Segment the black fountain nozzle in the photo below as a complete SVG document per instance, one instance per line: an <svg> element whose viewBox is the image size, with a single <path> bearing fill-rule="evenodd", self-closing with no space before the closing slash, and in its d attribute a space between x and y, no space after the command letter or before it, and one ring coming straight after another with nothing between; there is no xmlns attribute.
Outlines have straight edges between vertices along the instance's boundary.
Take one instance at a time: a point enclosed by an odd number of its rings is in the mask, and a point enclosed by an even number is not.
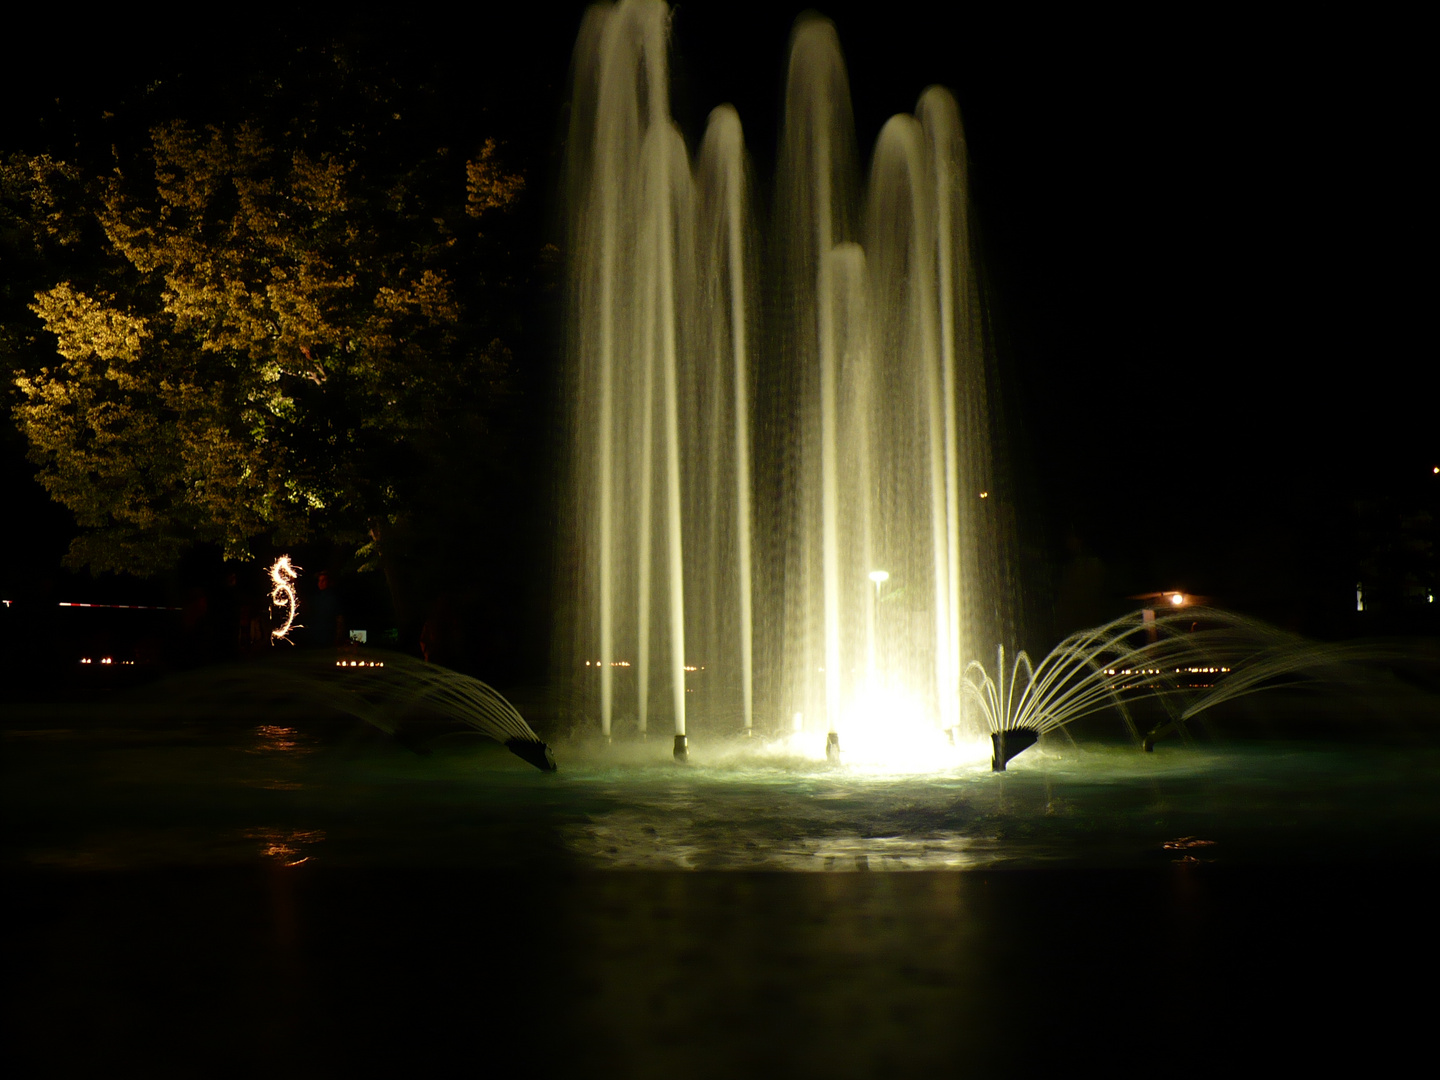
<svg viewBox="0 0 1440 1080"><path fill-rule="evenodd" d="M542 742L512 738L505 741L506 748L524 760L542 771L552 772L558 769L549 745Z"/></svg>
<svg viewBox="0 0 1440 1080"><path fill-rule="evenodd" d="M1005 771L1009 760L1031 746L1038 740L1039 732L1031 728L1015 728L1004 731L992 732L992 772Z"/></svg>
<svg viewBox="0 0 1440 1080"><path fill-rule="evenodd" d="M838 732L832 731L827 734L826 751L826 756L828 761L833 764L838 764L840 760L840 748Z"/></svg>
<svg viewBox="0 0 1440 1080"><path fill-rule="evenodd" d="M674 736L674 743L673 756L676 761L681 763L688 762L688 750L687 737L681 733Z"/></svg>

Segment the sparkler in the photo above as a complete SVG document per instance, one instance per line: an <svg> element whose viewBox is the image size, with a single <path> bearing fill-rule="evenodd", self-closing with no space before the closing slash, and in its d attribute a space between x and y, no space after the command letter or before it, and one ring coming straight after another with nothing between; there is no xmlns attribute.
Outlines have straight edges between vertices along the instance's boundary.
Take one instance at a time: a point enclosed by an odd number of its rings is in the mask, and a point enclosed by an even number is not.
<svg viewBox="0 0 1440 1080"><path fill-rule="evenodd" d="M287 640L287 636L292 629L301 627L294 622L298 609L298 599L293 585L300 568L293 565L288 555L281 555L270 568L270 576L272 587L270 598L272 605L280 607L286 612L284 624L272 631L272 637L278 640Z"/></svg>

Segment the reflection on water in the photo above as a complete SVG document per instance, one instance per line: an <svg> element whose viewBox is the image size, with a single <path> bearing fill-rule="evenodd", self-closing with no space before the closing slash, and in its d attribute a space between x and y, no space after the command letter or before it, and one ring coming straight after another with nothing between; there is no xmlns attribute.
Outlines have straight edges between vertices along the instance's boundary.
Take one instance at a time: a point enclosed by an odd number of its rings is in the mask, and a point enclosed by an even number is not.
<svg viewBox="0 0 1440 1080"><path fill-rule="evenodd" d="M304 781L294 774L294 767L300 759L312 753L318 748L319 740L313 735L303 733L293 727L277 725L260 725L255 728L253 743L245 752L269 759L271 772L252 781L256 785L270 790L287 791L301 790ZM282 770L282 775L275 775L273 770Z"/></svg>
<svg viewBox="0 0 1440 1080"><path fill-rule="evenodd" d="M325 839L325 831L316 829L306 830L261 828L248 830L244 834L247 839L260 841L259 852L263 857L288 867L299 866L311 858L310 849Z"/></svg>
<svg viewBox="0 0 1440 1080"><path fill-rule="evenodd" d="M561 772L545 776L485 739L442 738L428 757L419 757L364 725L295 719L265 724L57 717L55 723L17 723L3 733L3 795L7 862L83 868L237 864L441 867L556 870L589 869L824 871L895 871L1057 866L1124 868L1198 859L1233 864L1408 858L1440 825L1440 809L1432 795L1440 754L1432 747L1282 741L1162 747L1150 755L1123 744L1039 745L996 775L982 762L951 762L929 774L831 766L783 751L751 752L751 744L696 745L690 767L673 764L664 745L558 745Z"/></svg>
<svg viewBox="0 0 1440 1080"><path fill-rule="evenodd" d="M294 727L275 725L259 725L255 730L256 740L249 752L259 754L295 754L304 755L313 752L319 741L313 736L303 735Z"/></svg>

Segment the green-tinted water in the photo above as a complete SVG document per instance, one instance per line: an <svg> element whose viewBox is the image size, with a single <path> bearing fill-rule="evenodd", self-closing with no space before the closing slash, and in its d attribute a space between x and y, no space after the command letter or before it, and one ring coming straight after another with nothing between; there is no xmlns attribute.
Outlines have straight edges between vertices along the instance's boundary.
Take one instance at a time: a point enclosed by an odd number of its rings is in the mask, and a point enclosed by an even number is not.
<svg viewBox="0 0 1440 1080"><path fill-rule="evenodd" d="M544 775L490 742L452 736L422 758L357 722L268 712L263 719L156 717L94 709L9 713L3 737L4 886L12 914L2 942L12 997L2 1053L7 1075L85 1075L131 1065L155 1076L237 1072L311 1077L474 1068L519 1053L531 1073L639 1077L1024 1075L1099 1059L1112 1071L1206 1071L1236 1059L1287 1070L1402 1054L1427 1000L1405 988L1436 961L1428 936L1429 840L1440 820L1434 786L1440 759L1419 725L1384 743L1306 739L1163 745L1154 755L1105 741L1035 747L997 776L981 762L918 775L822 764L696 739L691 767L671 763L664 747L555 745L561 771Z"/></svg>

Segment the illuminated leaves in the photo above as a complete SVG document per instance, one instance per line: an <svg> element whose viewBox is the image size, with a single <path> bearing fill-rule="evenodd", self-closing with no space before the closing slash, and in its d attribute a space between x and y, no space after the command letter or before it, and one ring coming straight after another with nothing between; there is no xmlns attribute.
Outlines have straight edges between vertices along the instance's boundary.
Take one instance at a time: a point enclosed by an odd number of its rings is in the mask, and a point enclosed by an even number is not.
<svg viewBox="0 0 1440 1080"><path fill-rule="evenodd" d="M506 172L497 161L498 146L494 139L487 139L476 156L466 163L467 191L467 215L477 219L490 211L508 209L517 201L524 189L524 176Z"/></svg>
<svg viewBox="0 0 1440 1080"><path fill-rule="evenodd" d="M139 357L143 341L150 336L143 320L116 308L104 305L77 291L68 283L63 283L46 292L38 294L32 308L58 340L57 352L69 360L89 359L132 361ZM112 367L106 370L110 378L123 378L123 370Z"/></svg>
<svg viewBox="0 0 1440 1080"><path fill-rule="evenodd" d="M451 204L436 206L433 160L386 175L367 175L351 155L301 138L294 146L274 142L259 123L201 128L175 121L152 129L148 156L86 182L74 167L46 158L6 162L4 182L27 199L34 231L62 245L103 238L88 265L90 282L75 277L38 291L30 308L53 339L57 362L16 373L16 416L47 489L89 531L71 546L71 564L154 573L192 542L212 542L238 557L262 534L290 543L315 532L363 537L401 511L421 446L443 446L457 409L475 407L478 393L502 392L508 350L468 330L452 284L454 220L510 207L524 182L498 167L493 140L465 167L463 207L459 171L450 172Z"/></svg>

